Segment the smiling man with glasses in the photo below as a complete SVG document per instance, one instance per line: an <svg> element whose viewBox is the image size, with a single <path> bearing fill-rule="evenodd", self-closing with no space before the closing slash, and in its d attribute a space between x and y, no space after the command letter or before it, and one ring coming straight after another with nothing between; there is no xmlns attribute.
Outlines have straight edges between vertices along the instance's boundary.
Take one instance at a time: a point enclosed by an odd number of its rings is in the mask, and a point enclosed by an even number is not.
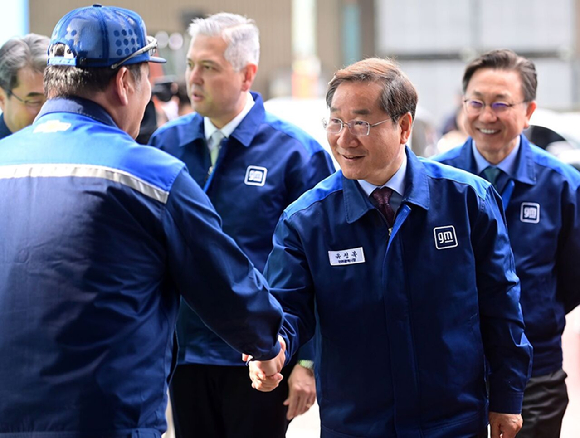
<svg viewBox="0 0 580 438"><path fill-rule="evenodd" d="M496 192L479 177L416 156L407 146L419 97L413 85L396 64L386 59L370 58L339 70L329 84L326 99L331 114L326 126L328 142L341 169L287 207L278 224L265 272L273 294L284 307L287 332L297 332L302 342L316 335L321 351L315 363L323 438L393 438L397 437L452 438L486 438L488 420L496 432L492 438L513 438L521 425L521 402L529 370L531 348L524 334L519 298L519 285ZM249 362L250 375L256 388L267 391L278 383L273 378L258 378L261 363ZM288 352L294 353L299 345L289 340ZM486 380L491 388L488 398Z"/></svg>
<svg viewBox="0 0 580 438"><path fill-rule="evenodd" d="M580 254L580 173L529 142L521 132L529 126L530 118L536 107L537 74L534 64L510 50L494 50L478 57L466 67L463 78L465 127L470 136L465 144L434 159L487 178L501 195L511 243L514 253L517 273L522 283L521 300L527 335L534 348L532 376L525 390L523 402L523 427L518 436L524 438L538 437L553 438L559 437L561 424L568 400L562 361L561 337L565 324L565 314L580 303L580 270L576 267Z"/></svg>
<svg viewBox="0 0 580 438"><path fill-rule="evenodd" d="M34 34L29 34L22 37L16 37L9 40L0 48L0 107L2 111L0 118L0 139L5 137L31 124L45 101L43 82L43 73L47 64L49 39L45 36Z"/></svg>

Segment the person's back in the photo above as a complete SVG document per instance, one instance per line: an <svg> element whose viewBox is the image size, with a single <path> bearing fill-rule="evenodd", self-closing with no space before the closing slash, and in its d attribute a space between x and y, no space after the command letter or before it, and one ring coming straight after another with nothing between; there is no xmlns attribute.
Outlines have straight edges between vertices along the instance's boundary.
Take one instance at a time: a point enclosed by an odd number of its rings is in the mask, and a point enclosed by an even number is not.
<svg viewBox="0 0 580 438"><path fill-rule="evenodd" d="M171 339L179 298L164 271L165 264L173 258L163 243L167 238L167 198L173 182L183 169L183 164L155 150L136 146L130 137L115 127L95 124L85 116L56 113L41 117L38 123L6 141L0 151L0 206L7 214L0 215L2 238L0 329L2 340L0 360L0 424L19 417L23 428L57 425L66 429L83 431L130 429L135 422L151 428L160 428L164 422L165 373L171 368L172 350ZM73 417L69 411L82 405L81 416ZM150 412L141 412L141 406L158 406Z"/></svg>
<svg viewBox="0 0 580 438"><path fill-rule="evenodd" d="M176 359L175 327L181 294L202 320L239 352L280 360L271 373L280 372L283 353L276 340L282 316L262 277L232 239L222 233L220 219L205 194L190 177L183 163L153 148L138 146L134 141L151 90L147 77L148 63L165 61L149 55L157 42L146 39L144 24L138 15L122 8L96 6L74 10L61 19L53 35L46 77L48 100L34 124L2 141L0 159L0 237L0 436L60 438L115 437L160 437L165 429L166 393ZM108 54L119 26L132 31L136 41L132 51ZM82 36L79 40L67 40L71 28Z"/></svg>

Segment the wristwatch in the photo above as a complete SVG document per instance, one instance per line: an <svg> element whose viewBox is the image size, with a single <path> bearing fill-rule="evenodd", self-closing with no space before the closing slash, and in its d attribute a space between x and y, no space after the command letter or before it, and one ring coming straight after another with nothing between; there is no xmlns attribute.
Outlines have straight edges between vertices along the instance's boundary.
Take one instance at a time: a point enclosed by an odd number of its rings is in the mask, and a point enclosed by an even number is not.
<svg viewBox="0 0 580 438"><path fill-rule="evenodd" d="M313 371L314 367L314 362L311 360L298 360L297 364L309 370Z"/></svg>

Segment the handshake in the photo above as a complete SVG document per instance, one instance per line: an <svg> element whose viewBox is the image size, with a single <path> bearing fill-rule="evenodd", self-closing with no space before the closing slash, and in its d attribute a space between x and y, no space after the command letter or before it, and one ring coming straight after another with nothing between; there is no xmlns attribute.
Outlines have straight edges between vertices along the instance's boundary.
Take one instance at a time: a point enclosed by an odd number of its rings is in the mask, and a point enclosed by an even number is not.
<svg viewBox="0 0 580 438"><path fill-rule="evenodd" d="M242 360L246 361L246 362L249 367L249 376L252 382L252 386L253 388L263 392L269 392L275 389L283 378L282 374L280 373L284 365L286 356L286 345L282 337L278 335L278 339L281 346L281 349L277 356L272 359L265 361L254 361L251 355L242 354Z"/></svg>

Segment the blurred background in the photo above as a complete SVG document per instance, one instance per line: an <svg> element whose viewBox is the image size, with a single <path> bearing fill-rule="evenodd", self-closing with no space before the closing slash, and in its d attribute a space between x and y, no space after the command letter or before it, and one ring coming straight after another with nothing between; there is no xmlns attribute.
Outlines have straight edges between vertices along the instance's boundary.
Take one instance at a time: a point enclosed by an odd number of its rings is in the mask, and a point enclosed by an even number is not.
<svg viewBox="0 0 580 438"><path fill-rule="evenodd" d="M274 99L270 110L301 125L326 146L325 134L320 128L320 118L325 115L324 94L326 85L335 70L362 58L372 56L390 56L396 59L418 89L420 106L411 145L417 154L427 156L460 143L461 135L440 140L449 130L456 131L455 116L461 101L461 75L466 63L479 54L494 48L510 48L534 61L539 73L538 102L540 110L533 121L538 128L533 139L543 147L556 142L553 152L570 156L566 159L571 162L578 158L580 115L576 114L580 107L580 0L408 0L404 2L388 0L117 0L110 4L135 10L145 19L149 34L156 36L160 44L160 54L169 61L163 66L156 65L152 75L158 104L169 93L175 103L168 107L168 119L177 115L177 84L171 89L171 83L182 81L189 40L187 28L193 18L224 11L245 15L255 20L261 32L261 55L259 72L252 88L262 94L265 101ZM4 4L0 43L11 36L32 32L49 35L59 18L72 9L91 4L76 0L13 0Z"/></svg>

